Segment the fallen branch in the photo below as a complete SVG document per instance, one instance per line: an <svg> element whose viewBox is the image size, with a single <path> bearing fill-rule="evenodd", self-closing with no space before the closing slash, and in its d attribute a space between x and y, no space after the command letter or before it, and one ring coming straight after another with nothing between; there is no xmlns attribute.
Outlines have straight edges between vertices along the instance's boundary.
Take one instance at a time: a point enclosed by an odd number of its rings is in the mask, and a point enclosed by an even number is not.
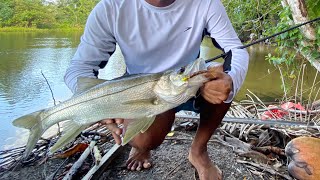
<svg viewBox="0 0 320 180"><path fill-rule="evenodd" d="M77 161L75 162L66 175L67 176L64 176L63 180L72 180L73 176L77 173L78 170L82 165L85 160L89 155L91 151L91 149L95 146L96 142L97 141L91 141L90 145L89 145Z"/></svg>
<svg viewBox="0 0 320 180"><path fill-rule="evenodd" d="M254 163L252 162L245 161L237 159L237 162L243 164L247 164L260 169L263 171L266 171L273 175L281 176L282 177L289 180L293 180L292 179L290 176L283 174L280 173L270 167L266 166L268 165Z"/></svg>
<svg viewBox="0 0 320 180"><path fill-rule="evenodd" d="M100 163L95 165L95 166L91 168L89 172L81 179L84 180L95 179L97 178L104 172L106 168L112 161L120 151L123 147L123 146L116 144L102 157L102 158Z"/></svg>
<svg viewBox="0 0 320 180"><path fill-rule="evenodd" d="M102 160L101 154L97 146L94 146L93 149L93 155L95 156L93 156L95 160L95 165L99 165L101 161L101 158Z"/></svg>

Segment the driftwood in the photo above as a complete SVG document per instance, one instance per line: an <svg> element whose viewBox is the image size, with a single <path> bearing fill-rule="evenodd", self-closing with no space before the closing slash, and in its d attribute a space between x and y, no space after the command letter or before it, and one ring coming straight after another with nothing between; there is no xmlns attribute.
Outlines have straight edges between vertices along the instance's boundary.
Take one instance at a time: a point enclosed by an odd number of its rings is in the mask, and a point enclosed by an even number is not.
<svg viewBox="0 0 320 180"><path fill-rule="evenodd" d="M101 154L97 146L94 146L93 149L93 154L95 161L95 165L99 165L101 161L102 157L101 158Z"/></svg>
<svg viewBox="0 0 320 180"><path fill-rule="evenodd" d="M63 179L64 180L71 180L75 174L76 174L78 170L82 165L83 163L89 155L94 146L95 146L96 142L97 141L92 141L90 144L80 157L73 165L69 171Z"/></svg>
<svg viewBox="0 0 320 180"><path fill-rule="evenodd" d="M102 174L108 166L112 161L118 154L123 148L123 146L115 144L102 158L100 163L95 165L95 166L91 168L89 172L82 178L84 180L95 179L101 176Z"/></svg>

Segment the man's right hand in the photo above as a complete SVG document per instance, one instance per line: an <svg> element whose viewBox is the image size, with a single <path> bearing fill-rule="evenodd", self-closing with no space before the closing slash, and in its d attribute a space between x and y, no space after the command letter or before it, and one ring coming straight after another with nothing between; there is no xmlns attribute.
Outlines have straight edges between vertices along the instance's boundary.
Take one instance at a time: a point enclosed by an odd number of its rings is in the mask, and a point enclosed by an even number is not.
<svg viewBox="0 0 320 180"><path fill-rule="evenodd" d="M100 123L106 126L111 132L114 139L116 143L120 145L122 141L121 139L121 135L123 131L123 129L119 128L118 125L123 124L124 120L125 119L107 119L100 121Z"/></svg>

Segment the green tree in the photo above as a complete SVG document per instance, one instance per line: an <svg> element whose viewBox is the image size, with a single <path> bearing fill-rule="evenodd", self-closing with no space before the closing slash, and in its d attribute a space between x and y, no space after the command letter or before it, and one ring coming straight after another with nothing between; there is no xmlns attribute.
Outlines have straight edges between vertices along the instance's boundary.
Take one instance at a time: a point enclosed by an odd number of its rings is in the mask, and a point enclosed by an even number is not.
<svg viewBox="0 0 320 180"><path fill-rule="evenodd" d="M252 39L256 39L266 32L271 27L276 26L278 19L278 12L282 9L281 5L280 0L272 1L274 0L222 0L222 1L226 8L228 15L232 22L234 27L241 39L245 40Z"/></svg>
<svg viewBox="0 0 320 180"><path fill-rule="evenodd" d="M90 1L86 0L59 0L57 4L58 8L58 11L57 20L62 26L73 27L83 27L89 14L94 7L98 2L98 0L94 0Z"/></svg>
<svg viewBox="0 0 320 180"><path fill-rule="evenodd" d="M55 21L55 17L53 15L52 17L51 6L49 5L45 5L43 1L41 0L14 0L14 14L11 21L13 26L24 27L47 28L52 27Z"/></svg>
<svg viewBox="0 0 320 180"><path fill-rule="evenodd" d="M0 0L0 27L9 26L10 26L10 21L13 16L13 10L12 6L13 8L12 1L10 0Z"/></svg>

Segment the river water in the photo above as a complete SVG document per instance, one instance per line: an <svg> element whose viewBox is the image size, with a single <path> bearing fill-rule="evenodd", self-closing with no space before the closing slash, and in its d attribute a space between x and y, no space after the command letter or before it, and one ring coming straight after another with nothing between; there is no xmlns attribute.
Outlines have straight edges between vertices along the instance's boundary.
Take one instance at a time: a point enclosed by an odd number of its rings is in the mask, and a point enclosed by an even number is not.
<svg viewBox="0 0 320 180"><path fill-rule="evenodd" d="M69 62L76 50L81 34L82 33L0 33L0 130L0 150L5 149L24 144L28 135L24 130L15 127L11 124L12 120L26 114L55 105L50 90L42 74L43 73L47 79L53 92L55 100L58 102L68 99L72 94L63 82L63 76ZM274 66L269 64L265 59L266 54L273 52L273 48L258 45L248 49L250 54L250 65L248 74L245 83L236 98L238 100L244 99L248 89L257 94L262 100L271 101L277 98L281 98L283 94L280 87L281 81L279 77L279 73ZM205 46L203 49L203 57L213 57L220 52ZM315 72L312 68L309 68L310 79L305 80L311 83ZM113 63L113 65L119 65L119 63ZM109 70L114 69L109 66Z"/></svg>

